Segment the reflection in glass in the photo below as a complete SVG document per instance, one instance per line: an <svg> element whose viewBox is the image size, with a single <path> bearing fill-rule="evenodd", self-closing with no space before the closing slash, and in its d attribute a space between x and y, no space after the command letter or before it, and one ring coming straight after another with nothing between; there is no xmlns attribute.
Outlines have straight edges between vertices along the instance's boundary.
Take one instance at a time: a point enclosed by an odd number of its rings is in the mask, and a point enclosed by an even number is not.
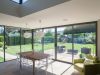
<svg viewBox="0 0 100 75"><path fill-rule="evenodd" d="M21 51L24 52L28 51L32 51L32 31L28 29L22 29L21 32ZM27 37L26 34L26 33L28 33ZM28 37L28 35L29 35L29 36Z"/></svg>
<svg viewBox="0 0 100 75"><path fill-rule="evenodd" d="M40 32L42 32L42 29L38 30L35 30L34 33L34 51L39 52L43 52L43 36L41 36Z"/></svg>
<svg viewBox="0 0 100 75"><path fill-rule="evenodd" d="M72 49L73 51L72 46L72 26L67 26L65 27L58 27L57 30L57 59L63 61L68 62L72 62ZM70 31L71 31L71 32L70 33Z"/></svg>
<svg viewBox="0 0 100 75"><path fill-rule="evenodd" d="M44 42L44 53L47 53L51 55L51 59L52 57L54 60L55 56L55 46L54 48L55 40L55 29L54 28L50 28L48 29L44 29L44 36L43 40Z"/></svg>

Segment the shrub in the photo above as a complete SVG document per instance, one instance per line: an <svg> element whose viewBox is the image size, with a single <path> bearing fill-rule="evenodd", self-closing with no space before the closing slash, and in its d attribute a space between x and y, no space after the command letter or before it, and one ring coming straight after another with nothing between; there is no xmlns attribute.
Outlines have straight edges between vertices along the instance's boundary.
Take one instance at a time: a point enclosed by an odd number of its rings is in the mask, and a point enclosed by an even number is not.
<svg viewBox="0 0 100 75"><path fill-rule="evenodd" d="M53 43L54 41L54 37L50 36L46 37L44 37L44 42L47 43Z"/></svg>
<svg viewBox="0 0 100 75"><path fill-rule="evenodd" d="M4 37L2 36L0 36L0 42L3 42L4 41Z"/></svg>
<svg viewBox="0 0 100 75"><path fill-rule="evenodd" d="M2 47L3 46L3 42L0 42L0 47Z"/></svg>

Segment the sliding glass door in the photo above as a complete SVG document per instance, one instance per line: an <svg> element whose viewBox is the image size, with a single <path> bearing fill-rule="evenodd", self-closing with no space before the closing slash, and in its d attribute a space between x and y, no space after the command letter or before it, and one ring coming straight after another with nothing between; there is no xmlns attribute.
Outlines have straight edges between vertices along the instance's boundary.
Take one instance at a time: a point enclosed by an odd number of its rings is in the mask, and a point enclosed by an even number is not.
<svg viewBox="0 0 100 75"><path fill-rule="evenodd" d="M56 50L57 54L57 60L59 60L72 63L73 61L74 60L72 59L83 58L87 55L86 54L96 55L96 23L89 23L87 24L81 24L69 26L59 27L57 27L57 52Z"/></svg>
<svg viewBox="0 0 100 75"><path fill-rule="evenodd" d="M74 59L81 58L83 58L87 55L85 54L90 54L95 56L96 54L96 23L88 23L90 24L77 25L73 26L74 30L74 41L73 39L74 43L74 50L78 51L78 53L76 54L74 54Z"/></svg>
<svg viewBox="0 0 100 75"><path fill-rule="evenodd" d="M34 45L33 43L34 49L34 51L39 52L43 52L43 33L42 35L43 31L42 29L37 29L39 30L34 30L34 35L33 40L34 38Z"/></svg>
<svg viewBox="0 0 100 75"><path fill-rule="evenodd" d="M73 44L72 37L73 39L72 34L72 26L67 26L63 27L58 27L57 30L57 52L56 50L57 54L57 60L59 60L67 62L72 62L72 53L73 49L72 46L73 48L72 44L73 46L72 42Z"/></svg>
<svg viewBox="0 0 100 75"><path fill-rule="evenodd" d="M5 26L0 26L0 62L1 62L18 58L16 54L20 52L32 51L33 50L38 52L42 52L50 54L52 58L58 60L71 63L73 62L73 59L82 58L83 58L87 55L86 54L96 55L96 35L96 22L92 22L90 23L86 23L66 26L62 26L50 28L34 29L33 30L29 29L20 28L16 27Z"/></svg>

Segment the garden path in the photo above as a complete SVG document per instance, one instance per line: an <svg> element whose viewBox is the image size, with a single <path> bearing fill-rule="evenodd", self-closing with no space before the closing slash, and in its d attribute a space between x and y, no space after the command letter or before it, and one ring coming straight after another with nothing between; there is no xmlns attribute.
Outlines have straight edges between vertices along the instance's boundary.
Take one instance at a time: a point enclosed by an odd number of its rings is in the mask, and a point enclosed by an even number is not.
<svg viewBox="0 0 100 75"><path fill-rule="evenodd" d="M6 53L5 54L7 60L16 59L17 57L17 56ZM0 51L0 57L3 57L4 59L4 52Z"/></svg>

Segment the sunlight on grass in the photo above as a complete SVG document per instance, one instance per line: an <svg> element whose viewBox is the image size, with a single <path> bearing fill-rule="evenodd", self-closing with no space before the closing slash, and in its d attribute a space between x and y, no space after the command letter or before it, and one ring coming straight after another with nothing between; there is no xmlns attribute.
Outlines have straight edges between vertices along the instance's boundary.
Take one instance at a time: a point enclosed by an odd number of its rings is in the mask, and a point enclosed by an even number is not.
<svg viewBox="0 0 100 75"><path fill-rule="evenodd" d="M95 45L91 44L74 44L74 49L78 50L80 53L81 48L86 47L87 48L91 48L92 52L95 51ZM11 54L15 55L15 54L20 52L20 46L18 45L16 46L7 46L6 52ZM22 45L21 49L22 47L21 51L23 52L28 51L32 51L32 45L30 44L25 44L27 45ZM54 43L46 43L48 44L44 44L44 50L53 49L54 49ZM72 49L72 43L58 43L58 45L60 45L65 46L66 50L71 49ZM35 51L43 50L42 49L42 45L40 44L35 44L34 47Z"/></svg>
<svg viewBox="0 0 100 75"><path fill-rule="evenodd" d="M0 62L3 62L4 60L1 56L0 58Z"/></svg>
<svg viewBox="0 0 100 75"><path fill-rule="evenodd" d="M15 54L20 52L20 45L15 45L17 46L7 46L6 52L11 54L15 55ZM21 48L22 53L23 52L27 51L31 51L32 49L32 45L30 44L26 44L28 45L22 45Z"/></svg>

